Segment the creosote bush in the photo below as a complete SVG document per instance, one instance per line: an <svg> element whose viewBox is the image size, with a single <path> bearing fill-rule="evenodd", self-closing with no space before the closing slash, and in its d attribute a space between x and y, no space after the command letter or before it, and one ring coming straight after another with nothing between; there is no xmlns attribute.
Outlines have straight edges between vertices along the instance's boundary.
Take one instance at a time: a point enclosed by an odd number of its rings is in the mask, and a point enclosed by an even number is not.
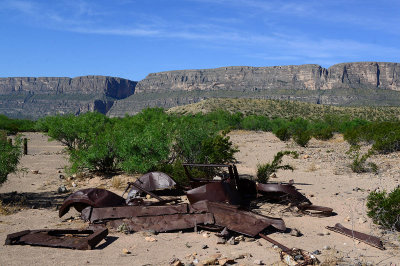
<svg viewBox="0 0 400 266"><path fill-rule="evenodd" d="M0 184L6 181L8 174L15 172L21 156L21 142L22 144L21 138L17 136L15 140L15 144L10 144L7 140L5 133L0 132Z"/></svg>
<svg viewBox="0 0 400 266"><path fill-rule="evenodd" d="M395 230L400 230L400 187L398 187L388 194L386 191L378 192L371 192L368 197L367 202L368 213L367 214L371 219L372 217L373 222L382 226L385 228Z"/></svg>
<svg viewBox="0 0 400 266"><path fill-rule="evenodd" d="M347 153L353 161L350 165L351 170L356 173L372 172L376 174L378 173L378 167L375 163L371 162L366 162L368 158L369 158L375 153L373 149L367 150L369 151L364 154L360 154L360 146L358 145L352 145Z"/></svg>
<svg viewBox="0 0 400 266"><path fill-rule="evenodd" d="M277 170L281 169L286 170L292 170L293 172L294 168L290 165L286 164L287 165L282 165L282 157L286 155L291 156L294 158L298 158L298 153L294 151L279 151L274 157L273 161L269 163L262 164L257 166L257 178L258 182L263 183L269 182L268 181L268 180L271 174L277 172Z"/></svg>

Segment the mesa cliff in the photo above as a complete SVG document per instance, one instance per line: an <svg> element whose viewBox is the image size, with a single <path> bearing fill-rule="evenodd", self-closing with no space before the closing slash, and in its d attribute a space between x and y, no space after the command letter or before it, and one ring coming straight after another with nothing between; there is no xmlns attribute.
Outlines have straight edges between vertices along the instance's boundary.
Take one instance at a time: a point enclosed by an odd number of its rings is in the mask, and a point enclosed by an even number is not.
<svg viewBox="0 0 400 266"><path fill-rule="evenodd" d="M22 77L0 78L0 113L5 114L11 117L20 117L37 118L48 115L71 113L76 114L89 111L98 111L105 114L117 100L125 98L133 94L137 82L119 78L100 76L83 76L74 78L60 77Z"/></svg>
<svg viewBox="0 0 400 266"><path fill-rule="evenodd" d="M400 63L372 62L359 62L355 63L343 63L334 65L327 69L315 64L266 67L235 66L212 69L170 71L150 74L137 84L135 94L123 100L117 102L109 111L109 116L120 116L126 113L133 114L146 107L161 107L168 108L179 105L194 103L207 98L226 98L230 97L287 100L295 100L313 103L339 105L391 105L398 106L400 102Z"/></svg>
<svg viewBox="0 0 400 266"><path fill-rule="evenodd" d="M72 113L77 114L88 111L98 111L113 117L128 114L134 114L147 107L161 107L165 108L194 103L210 98L246 98L288 100L293 100L321 104L352 106L368 105L381 106L385 105L394 106L400 106L400 64L385 62L357 62L336 64L326 69L316 64L263 67L235 66L212 69L186 70L169 71L149 74L146 78L138 82L120 78L99 76L87 76L72 78L49 78L45 77L37 78L28 77L12 78L0 78L0 113L13 117L29 117L34 118L61 113Z"/></svg>

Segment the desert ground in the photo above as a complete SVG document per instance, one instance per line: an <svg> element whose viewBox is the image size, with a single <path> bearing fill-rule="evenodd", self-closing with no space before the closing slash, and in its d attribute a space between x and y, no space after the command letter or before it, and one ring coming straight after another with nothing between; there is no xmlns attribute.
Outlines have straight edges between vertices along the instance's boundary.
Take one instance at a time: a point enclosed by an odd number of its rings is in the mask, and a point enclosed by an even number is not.
<svg viewBox="0 0 400 266"><path fill-rule="evenodd" d="M284 162L294 166L294 171L279 170L276 177L270 182L287 182L293 178L296 187L315 204L333 208L337 215L329 217L315 217L287 211L285 206L274 204L261 204L255 211L270 216L283 218L287 227L299 230L303 235L298 237L287 233L274 232L269 236L287 246L301 248L310 252L319 250L321 254L315 256L326 265L400 265L400 233L383 230L373 224L366 214L366 200L370 191L385 189L389 191L399 185L400 175L400 152L375 156L371 158L379 167L379 174L368 173L354 174L348 166L351 161L346 152L349 147L340 134L328 141L311 140L307 148L302 148L291 142L282 142L271 133L243 131L234 131L230 133L231 141L241 150L236 157L238 161L237 166L240 174L255 176L257 164L271 161L277 152L283 150L299 151L299 159L285 157ZM244 238L235 245L225 244L217 244L215 233L184 231L185 232L161 233L146 239L148 232L139 232L127 235L119 232L111 231L106 239L94 250L84 251L26 246L0 246L0 265L168 265L176 258L186 265L198 261L200 262L217 255L234 259L236 265L253 265L262 263L266 265L280 265L279 252L268 242L263 239ZM61 144L55 141L49 142L45 135L38 133L25 133L29 140L28 155L22 157L18 173L9 175L8 181L0 187L0 198L3 202L0 217L0 242L4 244L7 234L27 229L60 228L86 228L87 224L79 218L79 213L72 209L65 217L59 218L57 208L68 195L77 190L90 187L100 187L108 189L121 195L128 180L132 181L137 177L124 175L105 177L91 175L70 177L65 173L64 168L69 162ZM380 237L387 249L383 251L340 234L326 230L325 226L334 226L338 222L348 228ZM60 194L56 191L63 183L70 192ZM66 176L61 180L60 175Z"/></svg>

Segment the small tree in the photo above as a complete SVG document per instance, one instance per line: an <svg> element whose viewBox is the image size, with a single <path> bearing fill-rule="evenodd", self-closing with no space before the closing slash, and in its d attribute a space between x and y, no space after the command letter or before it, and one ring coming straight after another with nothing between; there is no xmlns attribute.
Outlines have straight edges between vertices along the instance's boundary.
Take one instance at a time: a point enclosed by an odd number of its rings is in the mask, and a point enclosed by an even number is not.
<svg viewBox="0 0 400 266"><path fill-rule="evenodd" d="M295 151L279 151L274 157L273 161L269 163L258 165L257 174L257 178L258 182L262 183L266 183L268 180L271 174L277 172L278 169L288 170L292 170L293 172L294 168L290 165L286 164L287 165L281 165L283 156L288 155L292 156L294 158L298 158L298 153Z"/></svg>

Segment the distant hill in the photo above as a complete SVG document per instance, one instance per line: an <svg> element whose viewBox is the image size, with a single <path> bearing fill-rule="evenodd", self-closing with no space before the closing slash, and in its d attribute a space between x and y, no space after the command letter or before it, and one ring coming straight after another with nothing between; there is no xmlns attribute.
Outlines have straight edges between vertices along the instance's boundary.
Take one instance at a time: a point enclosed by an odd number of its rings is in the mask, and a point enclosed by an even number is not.
<svg viewBox="0 0 400 266"><path fill-rule="evenodd" d="M138 82L113 77L91 76L72 78L0 78L0 113L13 117L30 117L34 118L57 113L78 113L95 110L113 117L128 114L134 114L147 107L158 107L169 108L199 102L204 99L217 98L237 98L260 99L291 100L319 104L343 106L400 106L400 64L385 62L355 62L334 65L327 69L315 64L266 67L235 66L210 69L169 71L149 74L146 78Z"/></svg>

